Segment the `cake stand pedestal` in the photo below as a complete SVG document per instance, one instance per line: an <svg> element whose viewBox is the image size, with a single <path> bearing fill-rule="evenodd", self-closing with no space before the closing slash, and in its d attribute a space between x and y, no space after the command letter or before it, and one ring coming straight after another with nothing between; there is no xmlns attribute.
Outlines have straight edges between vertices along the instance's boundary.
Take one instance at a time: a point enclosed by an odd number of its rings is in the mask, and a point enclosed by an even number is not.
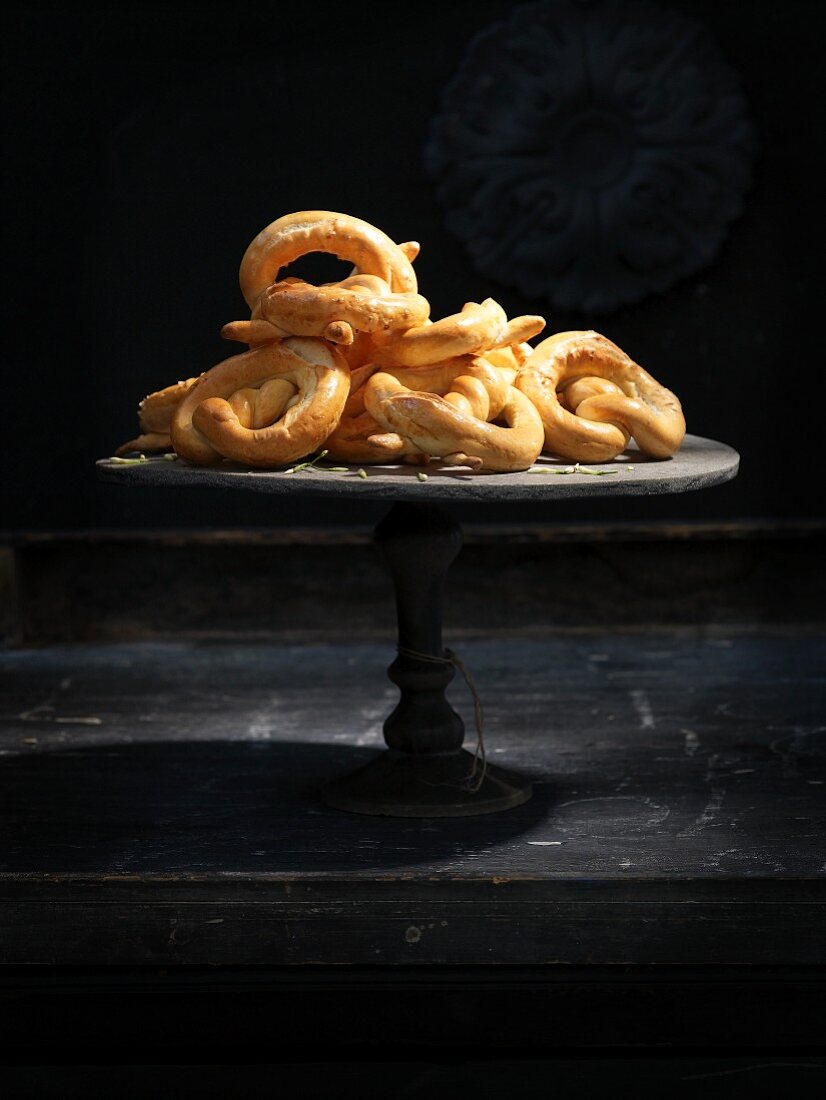
<svg viewBox="0 0 826 1100"><path fill-rule="evenodd" d="M376 528L376 542L394 581L398 622L398 652L387 673L400 690L399 703L383 724L387 750L356 772L330 781L321 790L327 804L358 813L404 817L446 817L474 815L509 809L529 800L532 787L527 779L481 760L463 748L464 724L444 694L454 675L453 662L442 645L443 593L447 571L462 546L461 528L448 509L451 502L543 502L582 496L649 495L687 491L722 483L736 476L740 457L729 446L689 435L677 455L667 461L651 462L632 450L614 462L588 468L607 472L605 476L560 473L569 465L545 459L536 464L546 472L478 475L458 467L430 472L426 481L418 480L419 470L406 466L370 468L367 478L311 468L290 475L282 471L255 471L229 465L203 469L158 457L130 465L102 458L96 465L102 479L125 485L156 485L184 490L189 487L236 489L314 497L356 497L390 502L392 508Z"/></svg>

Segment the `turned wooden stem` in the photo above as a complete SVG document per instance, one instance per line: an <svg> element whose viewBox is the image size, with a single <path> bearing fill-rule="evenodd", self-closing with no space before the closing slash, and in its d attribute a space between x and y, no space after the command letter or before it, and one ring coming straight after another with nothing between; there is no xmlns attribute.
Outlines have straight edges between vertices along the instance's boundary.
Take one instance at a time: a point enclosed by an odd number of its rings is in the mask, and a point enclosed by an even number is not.
<svg viewBox="0 0 826 1100"><path fill-rule="evenodd" d="M447 512L432 505L412 503L396 503L376 528L375 537L381 553L394 581L398 621L398 643L400 651L406 650L443 658L442 631L443 592L447 571L462 546L461 527ZM399 702L384 724L384 736L389 748L411 754L451 753L460 750L464 737L464 724L445 698L445 691L454 674L453 666L418 659L400 652L388 669L388 676L402 691Z"/></svg>

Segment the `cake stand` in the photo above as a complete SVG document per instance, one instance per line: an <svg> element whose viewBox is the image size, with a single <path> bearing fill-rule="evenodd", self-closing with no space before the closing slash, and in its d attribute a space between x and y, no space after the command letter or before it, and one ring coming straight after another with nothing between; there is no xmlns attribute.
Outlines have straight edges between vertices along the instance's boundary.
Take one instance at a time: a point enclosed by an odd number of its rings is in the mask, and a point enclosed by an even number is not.
<svg viewBox="0 0 826 1100"><path fill-rule="evenodd" d="M556 500L583 497L671 494L717 485L737 476L738 452L721 443L688 434L679 452L669 460L651 462L632 448L612 463L590 465L580 472L567 463L541 458L530 473L474 474L467 468L428 468L425 478L419 466L386 466L335 472L315 466L293 472L253 470L229 464L213 467L192 467L177 459L155 457L132 463L103 458L96 464L102 480L122 485L150 485L182 490L194 487L243 490L273 494L386 501L391 507L375 530L377 545L394 581L398 622L398 653L387 674L400 691L399 703L383 724L387 749L358 771L331 781L321 791L326 802L336 808L361 813L408 817L466 816L510 809L530 799L531 787L528 779L481 760L463 748L464 725L444 694L455 673L453 656L442 645L442 606L446 572L461 548L462 529L449 510L452 503L483 502L531 502L551 505Z"/></svg>

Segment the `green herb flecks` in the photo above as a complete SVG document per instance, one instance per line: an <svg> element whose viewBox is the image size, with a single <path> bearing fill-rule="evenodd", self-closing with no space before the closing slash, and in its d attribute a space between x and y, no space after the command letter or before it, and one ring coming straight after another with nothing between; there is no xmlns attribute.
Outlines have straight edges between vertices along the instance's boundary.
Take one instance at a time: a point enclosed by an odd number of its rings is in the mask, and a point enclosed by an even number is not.
<svg viewBox="0 0 826 1100"><path fill-rule="evenodd" d="M291 474L299 472L312 467L328 454L328 450L323 450L316 456L313 459L290 468L284 471L287 474Z"/></svg>
<svg viewBox="0 0 826 1100"><path fill-rule="evenodd" d="M546 466L532 467L526 472L531 473L562 475L578 474L578 473L595 476L604 476L620 472L619 468L598 470L591 468L582 466L578 463L572 466L561 468Z"/></svg>

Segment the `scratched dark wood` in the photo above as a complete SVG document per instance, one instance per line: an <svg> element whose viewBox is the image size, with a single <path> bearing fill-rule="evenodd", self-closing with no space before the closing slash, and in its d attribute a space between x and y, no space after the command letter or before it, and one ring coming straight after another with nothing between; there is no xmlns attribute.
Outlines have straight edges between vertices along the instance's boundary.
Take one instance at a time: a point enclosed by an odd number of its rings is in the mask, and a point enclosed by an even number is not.
<svg viewBox="0 0 826 1100"><path fill-rule="evenodd" d="M384 678L387 648L373 645L317 646L162 643L7 651L0 658L3 693L0 819L2 823L2 959L8 963L156 965L429 964L814 964L822 961L826 781L823 694L826 647L813 633L742 634L703 629L660 633L547 636L527 642L464 641L459 648L478 679L487 708L490 759L533 777L534 800L508 813L473 819L417 821L367 818L328 810L316 795L320 783L361 763L382 746L381 724L397 695ZM468 718L468 700L454 683L450 699Z"/></svg>

